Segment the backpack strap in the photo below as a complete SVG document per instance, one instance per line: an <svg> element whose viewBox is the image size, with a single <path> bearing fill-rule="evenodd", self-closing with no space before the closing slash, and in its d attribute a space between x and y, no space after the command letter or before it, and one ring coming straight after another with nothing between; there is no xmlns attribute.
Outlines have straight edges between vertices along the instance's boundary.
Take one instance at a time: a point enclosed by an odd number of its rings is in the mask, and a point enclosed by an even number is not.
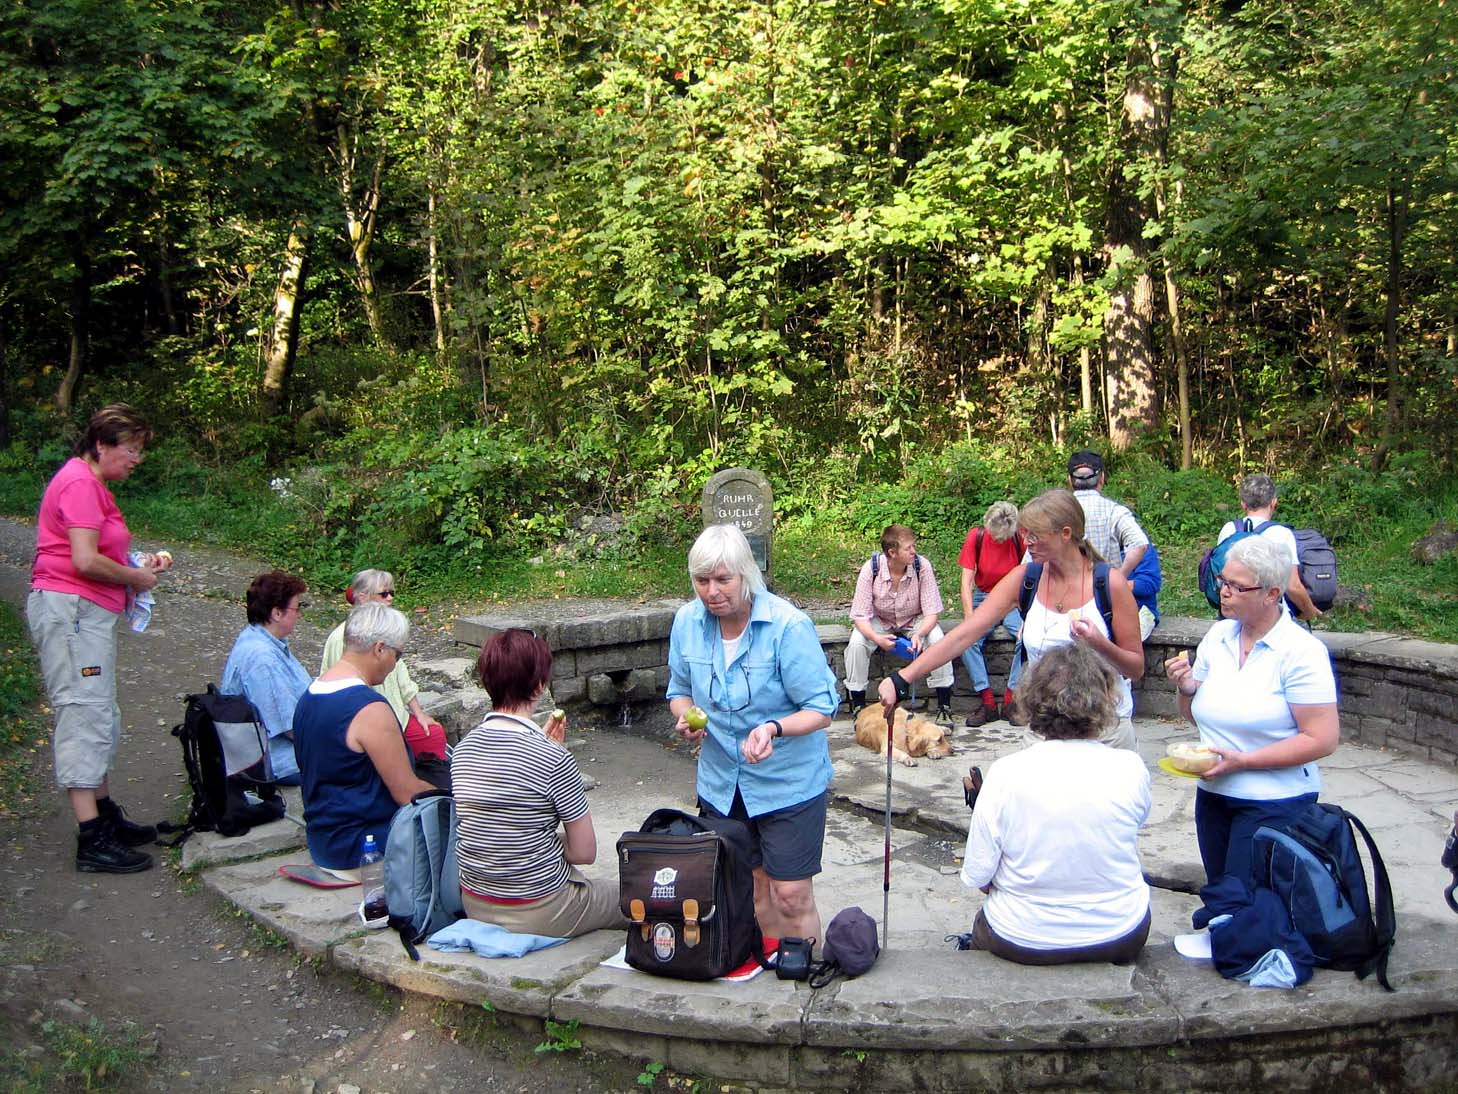
<svg viewBox="0 0 1458 1094"><path fill-rule="evenodd" d="M870 558L871 575L874 582L879 573L880 557L880 552L874 552Z"/></svg>
<svg viewBox="0 0 1458 1094"><path fill-rule="evenodd" d="M974 570L981 571L980 558L983 542L985 538L985 528L979 527L975 530L974 553Z"/></svg>
<svg viewBox="0 0 1458 1094"><path fill-rule="evenodd" d="M1030 562L1026 565L1023 581L1020 587L1018 601L1019 611L1025 622L1034 600L1043 568L1041 563ZM1018 643L1018 655L1025 665L1028 660L1028 654L1020 633Z"/></svg>
<svg viewBox="0 0 1458 1094"><path fill-rule="evenodd" d="M1095 605L1104 621L1107 633L1111 641L1114 641L1113 608L1110 590L1110 576L1111 564L1104 562L1095 562L1093 569L1093 588Z"/></svg>
<svg viewBox="0 0 1458 1094"><path fill-rule="evenodd" d="M1388 958L1395 939L1396 927L1394 902L1388 874L1382 857L1369 831L1359 818L1339 806L1329 806L1357 830L1366 844L1374 876L1374 916L1377 935L1377 947L1373 956L1355 971L1359 980L1374 972L1379 983L1388 993L1396 990L1390 985L1387 975Z"/></svg>

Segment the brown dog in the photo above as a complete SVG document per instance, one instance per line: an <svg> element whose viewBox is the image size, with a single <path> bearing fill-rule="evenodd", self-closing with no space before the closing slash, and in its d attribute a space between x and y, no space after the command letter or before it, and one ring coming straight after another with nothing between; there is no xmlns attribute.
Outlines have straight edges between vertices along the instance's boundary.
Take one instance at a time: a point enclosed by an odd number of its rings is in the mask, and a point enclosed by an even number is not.
<svg viewBox="0 0 1458 1094"><path fill-rule="evenodd" d="M892 755L895 761L906 766L917 766L913 757L939 759L953 754L953 748L943 728L920 716L909 718L904 710L897 708L895 712L895 727ZM858 744L881 755L885 754L887 725L884 707L874 703L864 707L858 712L855 723L855 737Z"/></svg>

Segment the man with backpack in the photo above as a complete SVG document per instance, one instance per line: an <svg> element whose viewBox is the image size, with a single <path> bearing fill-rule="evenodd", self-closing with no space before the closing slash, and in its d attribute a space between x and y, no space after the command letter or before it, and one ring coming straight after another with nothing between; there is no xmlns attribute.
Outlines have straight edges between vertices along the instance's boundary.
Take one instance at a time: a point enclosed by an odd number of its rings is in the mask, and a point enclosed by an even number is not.
<svg viewBox="0 0 1458 1094"><path fill-rule="evenodd" d="M968 618L1005 575L1021 563L1026 545L1018 529L1018 509L1011 502L1000 501L992 504L985 512L982 524L968 531L959 559L962 571L961 592L963 619ZM996 697L991 687L983 650L989 631L962 652L962 662L980 699L964 723L969 727L979 727L1000 716ZM1012 718L1014 693L1024 660L1014 649L1002 703L1002 713ZM1015 606L1005 615L1000 624L1015 642L1022 626L1022 615Z"/></svg>
<svg viewBox="0 0 1458 1094"><path fill-rule="evenodd" d="M853 627L845 653L845 682L852 714L865 705L872 648L892 655L900 638L910 659L944 636L937 619L944 606L931 562L916 553L914 532L904 525L890 525L882 532L881 550L861 566L850 614ZM936 720L946 726L953 722L950 704L953 675L950 662L933 671L927 679L937 696Z"/></svg>
<svg viewBox="0 0 1458 1094"><path fill-rule="evenodd" d="M1240 532L1253 532L1274 543L1291 562L1291 577L1285 596L1294 614L1303 622L1309 622L1324 614L1315 603L1302 578L1297 540L1291 528L1275 521L1274 514L1278 501L1276 485L1268 475L1254 474L1245 477L1238 488L1238 494L1245 516L1239 521L1227 521L1219 533L1217 544Z"/></svg>

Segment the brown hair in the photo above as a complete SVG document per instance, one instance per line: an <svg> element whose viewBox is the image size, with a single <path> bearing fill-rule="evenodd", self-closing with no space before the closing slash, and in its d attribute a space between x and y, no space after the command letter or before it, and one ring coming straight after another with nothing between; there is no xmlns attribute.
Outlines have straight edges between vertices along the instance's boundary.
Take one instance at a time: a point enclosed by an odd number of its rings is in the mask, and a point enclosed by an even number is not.
<svg viewBox="0 0 1458 1094"><path fill-rule="evenodd" d="M482 687L487 691L496 707L520 706L531 702L550 680L553 660L550 648L545 641L526 629L510 628L494 635L482 649L477 662L477 671Z"/></svg>
<svg viewBox="0 0 1458 1094"><path fill-rule="evenodd" d="M1053 489L1040 494L1023 505L1019 518L1020 528L1039 537L1056 533L1067 527L1071 529L1075 543L1086 558L1094 562L1103 561L1096 549L1085 538L1085 515L1082 506L1072 492L1065 489Z"/></svg>
<svg viewBox="0 0 1458 1094"><path fill-rule="evenodd" d="M142 414L126 404L117 403L103 407L92 415L85 430L76 443L75 454L82 457L99 458L99 445L116 446L129 440L144 448L153 438L153 429Z"/></svg>
<svg viewBox="0 0 1458 1094"><path fill-rule="evenodd" d="M887 552L898 548L904 544L914 541L916 537L914 531L905 525L894 524L887 527L883 532L880 540L882 551Z"/></svg>
<svg viewBox="0 0 1458 1094"><path fill-rule="evenodd" d="M1119 676L1104 658L1082 643L1054 647L1043 655L1022 674L1016 694L1015 708L1027 721L1032 731L1049 740L1072 740L1096 738L1113 723L1117 707L1115 693Z"/></svg>
<svg viewBox="0 0 1458 1094"><path fill-rule="evenodd" d="M307 592L307 584L300 577L276 570L259 575L251 582L246 595L246 610L248 623L261 625L269 623L274 608L285 610L293 598Z"/></svg>

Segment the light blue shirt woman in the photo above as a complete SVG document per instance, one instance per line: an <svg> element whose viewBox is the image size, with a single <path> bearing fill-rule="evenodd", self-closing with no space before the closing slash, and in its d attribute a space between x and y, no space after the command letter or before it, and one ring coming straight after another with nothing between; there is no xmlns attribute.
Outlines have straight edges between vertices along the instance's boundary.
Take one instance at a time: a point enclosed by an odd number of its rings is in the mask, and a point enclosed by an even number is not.
<svg viewBox="0 0 1458 1094"><path fill-rule="evenodd" d="M270 757L275 778L280 781L297 780L299 772L292 739L294 710L314 678L293 654L287 640L275 636L262 625L250 623L238 636L226 662L220 685L224 693L245 695L256 709L269 739Z"/></svg>
<svg viewBox="0 0 1458 1094"><path fill-rule="evenodd" d="M748 763L741 747L755 727L808 708L831 718L839 705L835 679L826 661L814 624L797 608L770 592L754 594L748 624L727 664L719 622L698 598L680 608L670 638L668 700L687 695L710 715L698 765L697 796L727 815L738 787L750 817L792 806L821 794L828 787L832 770L826 735L818 732L775 739L773 762Z"/></svg>

